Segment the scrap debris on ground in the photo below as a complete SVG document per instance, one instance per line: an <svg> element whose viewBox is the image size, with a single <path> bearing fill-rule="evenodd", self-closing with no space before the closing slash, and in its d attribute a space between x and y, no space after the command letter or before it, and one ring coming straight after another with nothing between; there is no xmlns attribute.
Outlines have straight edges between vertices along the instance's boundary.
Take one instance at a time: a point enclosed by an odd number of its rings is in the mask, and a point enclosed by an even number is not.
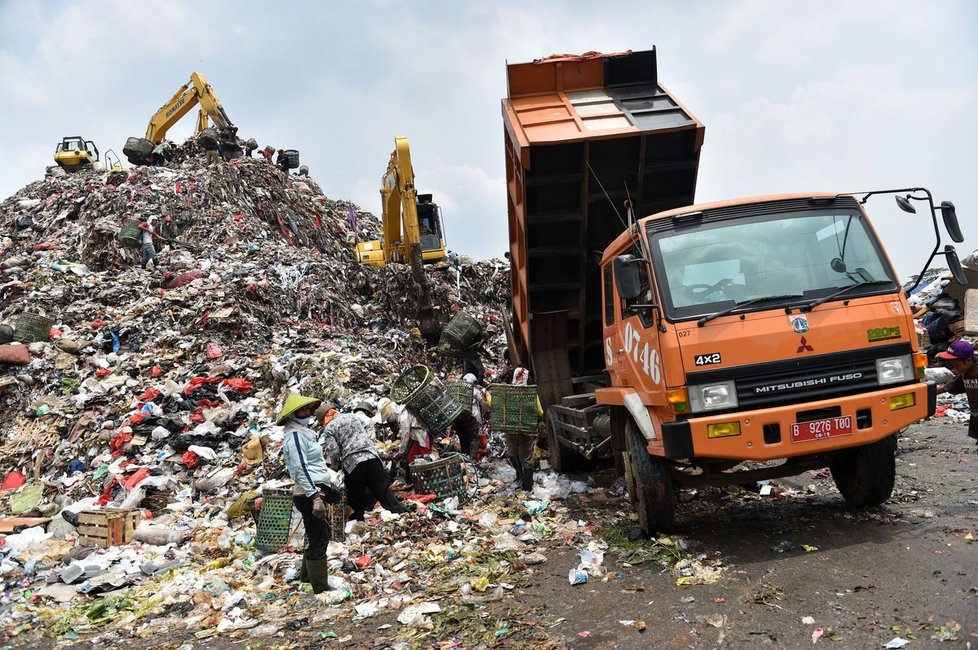
<svg viewBox="0 0 978 650"><path fill-rule="evenodd" d="M259 550L256 524L243 502L288 484L276 444L282 436L272 417L289 392L315 395L344 406L385 396L401 369L426 362L444 378L458 377L461 363L430 348L415 327L418 289L406 264L377 269L356 263L348 242L380 235L377 218L346 201L329 199L310 177L284 176L274 165L248 158L207 166L191 146L178 163L129 169L125 175L84 172L34 182L0 204L0 323L15 325L28 315L50 328L43 336L0 358L0 576L3 587L0 626L4 640L37 636L58 641L135 642L165 633L175 640L288 638L299 644L353 640L352 630L367 624L392 647L563 647L553 632L568 624L556 612L513 603L556 553L574 552L574 563L566 577L572 588L619 581L632 569L666 574L678 590L722 586L733 567L718 553L679 535L630 542L631 511L622 479L604 487L541 471L531 494L514 491L515 472L499 460L498 439L491 442L488 456L467 472L467 499L426 502L399 516L377 509L363 522L350 522L328 547L333 590L315 597L298 583L301 532L279 553ZM450 255L444 264L427 269L434 305L444 322L459 308L477 318L492 335L489 348L500 363L505 342L498 311L508 305L509 267L504 260L475 261ZM733 487L678 491L683 510L691 516L728 508L764 515L767 502L835 493L827 469L798 479L769 482L751 491ZM167 243L154 269L141 270L137 251L123 249L116 238L124 221L158 215ZM85 512L137 512L131 531L102 548L80 538ZM806 554L819 550L788 524L773 523L774 539L764 542L771 555ZM966 398L942 395L937 415L959 420L967 414ZM244 443L265 434L273 441L259 462L245 462ZM776 608L783 593L777 585L758 584L751 601ZM903 505L918 500L912 484L900 479L893 500ZM887 525L896 515L884 508L859 515ZM622 618L622 629L644 634L646 620ZM377 427L378 447L387 452L396 445ZM727 624L721 617L698 622L718 629Z"/></svg>

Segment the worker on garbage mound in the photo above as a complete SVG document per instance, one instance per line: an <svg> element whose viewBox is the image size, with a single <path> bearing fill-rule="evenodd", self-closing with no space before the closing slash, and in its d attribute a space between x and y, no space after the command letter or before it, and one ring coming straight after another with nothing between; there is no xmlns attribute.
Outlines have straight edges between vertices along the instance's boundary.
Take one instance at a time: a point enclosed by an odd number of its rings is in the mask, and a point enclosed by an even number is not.
<svg viewBox="0 0 978 650"><path fill-rule="evenodd" d="M463 409L461 413L452 424L452 431L458 438L460 450L474 461L478 460L482 444L482 432L483 424L489 412L489 408L485 395L485 390L478 383L476 376L470 372L462 376L462 381L467 383L473 387L473 396L471 404L463 404Z"/></svg>
<svg viewBox="0 0 978 650"><path fill-rule="evenodd" d="M293 502L297 510L301 513L308 543L303 558L300 580L311 584L314 593L320 593L330 589L327 578L327 547L331 537L331 531L327 516L326 504L339 502L341 494L338 488L338 476L328 467L316 433L310 426L313 414L322 401L315 398L293 394L288 396L277 418L277 424L284 425L285 434L282 450L286 468L295 484Z"/></svg>
<svg viewBox="0 0 978 650"><path fill-rule="evenodd" d="M403 513L408 511L398 500L390 489L390 479L382 464L379 452L367 432L366 425L372 422L373 406L368 402L360 402L351 414L337 413L327 413L328 421L325 428L325 445L331 466L344 472L348 506L353 510L350 519L362 520L366 511L378 501L384 509L394 513Z"/></svg>
<svg viewBox="0 0 978 650"><path fill-rule="evenodd" d="M953 394L965 393L969 403L970 416L968 432L968 436L974 439L978 444L978 360L975 356L975 348L974 343L960 339L949 345L946 350L937 354L938 358L948 362L955 376L950 382L937 386L937 393L947 392Z"/></svg>

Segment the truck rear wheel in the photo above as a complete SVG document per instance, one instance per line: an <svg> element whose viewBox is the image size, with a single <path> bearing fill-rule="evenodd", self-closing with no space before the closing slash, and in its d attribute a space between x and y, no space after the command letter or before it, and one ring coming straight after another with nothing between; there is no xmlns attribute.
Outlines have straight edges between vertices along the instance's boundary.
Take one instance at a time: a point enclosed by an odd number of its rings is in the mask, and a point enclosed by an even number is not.
<svg viewBox="0 0 978 650"><path fill-rule="evenodd" d="M876 442L838 452L830 467L834 482L847 503L854 507L867 507L879 505L884 502L891 496L895 479L895 467L896 435L891 435Z"/></svg>
<svg viewBox="0 0 978 650"><path fill-rule="evenodd" d="M634 491L632 502L638 514L640 528L650 535L656 532L670 532L674 527L675 507L672 481L669 476L667 462L663 459L648 453L645 439L633 422L629 420L626 426L626 435L630 468Z"/></svg>

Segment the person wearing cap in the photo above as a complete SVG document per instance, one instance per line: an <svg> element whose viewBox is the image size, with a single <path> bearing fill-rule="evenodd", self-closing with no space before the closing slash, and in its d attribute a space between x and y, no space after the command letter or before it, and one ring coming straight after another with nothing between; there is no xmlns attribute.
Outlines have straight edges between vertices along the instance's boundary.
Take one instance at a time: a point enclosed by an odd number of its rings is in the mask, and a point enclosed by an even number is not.
<svg viewBox="0 0 978 650"><path fill-rule="evenodd" d="M149 216L146 220L140 223L138 227L141 231L141 265L144 270L151 260L156 265L157 256L153 238L162 239L155 229L155 224L157 217L153 216Z"/></svg>
<svg viewBox="0 0 978 650"><path fill-rule="evenodd" d="M470 456L473 461L477 460L481 442L480 435L485 417L488 413L488 405L485 399L484 389L478 385L475 375L469 373L462 376L462 381L472 386L473 391L471 404L463 404L463 411L455 420L452 425L452 431L458 438L461 452Z"/></svg>
<svg viewBox="0 0 978 650"><path fill-rule="evenodd" d="M938 358L947 361L956 376L949 382L937 387L938 393L947 392L953 394L966 393L969 402L970 416L968 435L978 443L978 365L975 358L975 346L970 342L960 339L950 344L946 350L937 354Z"/></svg>
<svg viewBox="0 0 978 650"><path fill-rule="evenodd" d="M398 460L402 460L405 471L405 479L409 484L413 482L410 466L417 457L431 453L433 448L433 440L427 429L417 417L404 405L399 405L396 415L399 438L398 454L394 457Z"/></svg>
<svg viewBox="0 0 978 650"><path fill-rule="evenodd" d="M286 468L294 483L293 503L302 516L308 544L303 556L301 580L310 582L314 593L320 593L330 589L327 577L327 546L331 538L331 530L327 518L326 502L333 503L339 501L340 493L337 487L337 478L327 465L324 454L316 433L310 426L313 414L322 401L316 398L292 394L288 396L277 418L277 424L284 426L284 436L282 450Z"/></svg>
<svg viewBox="0 0 978 650"><path fill-rule="evenodd" d="M390 489L390 479L382 464L379 452L367 432L366 425L372 423L373 406L366 402L360 402L351 414L341 413L330 420L325 429L325 444L331 466L342 470L344 474L348 505L352 511L350 519L362 520L366 511L379 501L382 507L393 513L403 513L407 511L400 503Z"/></svg>
<svg viewBox="0 0 978 650"><path fill-rule="evenodd" d="M516 471L517 482L521 484L522 490L529 491L533 489L534 465L534 451L536 439L536 431L529 433L506 432L505 436L507 457L511 465ZM518 386L527 386L529 382L529 370L518 366L513 373L511 384ZM537 397L537 415L539 419L544 413ZM491 387L488 397L489 406L492 406Z"/></svg>

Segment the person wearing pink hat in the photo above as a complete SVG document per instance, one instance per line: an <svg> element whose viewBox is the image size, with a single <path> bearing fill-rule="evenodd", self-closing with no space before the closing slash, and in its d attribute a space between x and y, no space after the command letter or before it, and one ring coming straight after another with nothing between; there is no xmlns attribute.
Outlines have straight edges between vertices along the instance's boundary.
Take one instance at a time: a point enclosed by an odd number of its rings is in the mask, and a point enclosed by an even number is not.
<svg viewBox="0 0 978 650"><path fill-rule="evenodd" d="M947 361L955 376L950 382L937 387L938 392L947 392L953 394L965 393L968 399L970 411L970 417L968 435L978 443L978 364L975 359L975 345L967 341L960 339L950 344L946 350L937 354L938 358Z"/></svg>

